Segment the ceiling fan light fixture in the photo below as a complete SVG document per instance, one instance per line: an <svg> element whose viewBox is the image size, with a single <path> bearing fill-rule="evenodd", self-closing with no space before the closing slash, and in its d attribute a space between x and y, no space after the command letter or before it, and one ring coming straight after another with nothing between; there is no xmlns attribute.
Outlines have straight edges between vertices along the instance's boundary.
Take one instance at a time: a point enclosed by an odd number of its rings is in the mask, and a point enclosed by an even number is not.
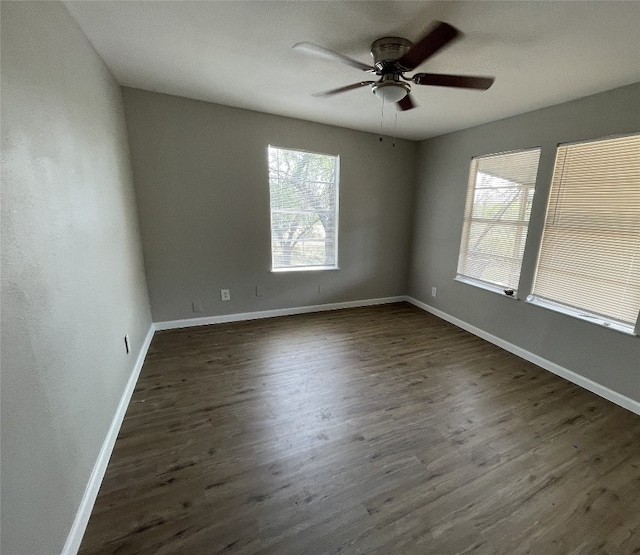
<svg viewBox="0 0 640 555"><path fill-rule="evenodd" d="M385 103L395 103L405 98L410 91L410 87L407 83L396 81L386 81L388 82L375 83L372 87L373 93Z"/></svg>

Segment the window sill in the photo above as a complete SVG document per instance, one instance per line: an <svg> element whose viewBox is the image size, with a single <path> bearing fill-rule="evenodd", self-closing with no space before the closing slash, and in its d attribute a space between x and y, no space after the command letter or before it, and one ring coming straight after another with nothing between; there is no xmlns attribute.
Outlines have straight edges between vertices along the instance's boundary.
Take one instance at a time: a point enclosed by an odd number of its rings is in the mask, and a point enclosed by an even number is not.
<svg viewBox="0 0 640 555"><path fill-rule="evenodd" d="M603 317L587 313L567 306L530 295L527 297L526 302L556 312L584 321L592 323L608 329L611 329L624 334L637 337L633 326L627 325L607 319Z"/></svg>
<svg viewBox="0 0 640 555"><path fill-rule="evenodd" d="M302 266L300 267L274 268L271 269L271 272L276 273L299 272L314 271L340 270L338 266Z"/></svg>
<svg viewBox="0 0 640 555"><path fill-rule="evenodd" d="M505 293L505 289L509 290L509 288L506 288L477 280L460 275L456 275L454 279L459 282L483 289L500 295L503 297L509 298L514 300L518 300L517 296L517 292L515 289L511 289L514 292L513 295L508 295Z"/></svg>

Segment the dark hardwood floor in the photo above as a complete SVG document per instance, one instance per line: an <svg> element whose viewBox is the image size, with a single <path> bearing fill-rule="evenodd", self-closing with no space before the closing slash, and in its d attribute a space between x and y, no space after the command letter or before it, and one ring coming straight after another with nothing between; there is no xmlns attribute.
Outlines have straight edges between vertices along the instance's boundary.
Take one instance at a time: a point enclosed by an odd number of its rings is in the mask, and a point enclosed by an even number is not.
<svg viewBox="0 0 640 555"><path fill-rule="evenodd" d="M640 553L640 417L410 305L397 304L160 332L155 336L119 436L82 545L81 554L335 554L621 554Z"/></svg>

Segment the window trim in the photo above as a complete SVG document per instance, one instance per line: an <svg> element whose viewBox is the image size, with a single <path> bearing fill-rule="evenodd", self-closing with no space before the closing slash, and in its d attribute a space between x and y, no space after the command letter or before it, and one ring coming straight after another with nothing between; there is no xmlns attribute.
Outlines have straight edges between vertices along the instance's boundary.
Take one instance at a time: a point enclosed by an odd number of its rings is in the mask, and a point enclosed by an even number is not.
<svg viewBox="0 0 640 555"><path fill-rule="evenodd" d="M275 273L300 272L309 271L331 271L341 269L337 266L290 266L292 267L273 268L273 266L270 270L270 272Z"/></svg>
<svg viewBox="0 0 640 555"><path fill-rule="evenodd" d="M628 325L614 320L602 315L598 315L585 310L572 307L530 294L525 300L529 304L561 314L569 316L579 320L587 322L628 335L635 336L640 336L640 316L634 325Z"/></svg>
<svg viewBox="0 0 640 555"><path fill-rule="evenodd" d="M469 277L461 274L456 274L454 280L461 283L473 286L480 289L486 290L504 297L514 300L521 300L518 296L518 290L500 286L474 278ZM505 292L510 290L514 293L510 295Z"/></svg>

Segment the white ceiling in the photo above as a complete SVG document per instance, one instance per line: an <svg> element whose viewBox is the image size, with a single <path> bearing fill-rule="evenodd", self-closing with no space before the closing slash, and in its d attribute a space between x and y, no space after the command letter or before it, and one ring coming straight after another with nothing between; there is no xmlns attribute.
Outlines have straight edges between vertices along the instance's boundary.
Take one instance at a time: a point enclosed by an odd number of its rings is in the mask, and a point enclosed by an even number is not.
<svg viewBox="0 0 640 555"><path fill-rule="evenodd" d="M420 66L417 71L458 73L496 76L495 85L485 92L413 85L412 95L420 107L397 115L397 137L423 139L640 81L640 1L631 1L353 1L65 1L66 5L120 84L228 105L377 133L381 125L381 103L367 87L328 98L311 97L313 93L369 79L369 74L339 63L318 59L290 49L297 41L313 42L371 64L370 43L383 36L401 36L416 41L437 19L458 27L466 35ZM383 122L385 134L393 134L396 110L387 105Z"/></svg>

